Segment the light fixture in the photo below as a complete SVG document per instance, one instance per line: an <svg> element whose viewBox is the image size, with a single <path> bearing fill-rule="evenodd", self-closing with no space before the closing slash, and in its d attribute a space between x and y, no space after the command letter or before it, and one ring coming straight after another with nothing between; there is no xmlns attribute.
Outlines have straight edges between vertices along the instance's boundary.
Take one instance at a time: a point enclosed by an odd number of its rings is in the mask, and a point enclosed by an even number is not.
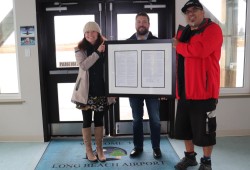
<svg viewBox="0 0 250 170"><path fill-rule="evenodd" d="M144 8L151 8L149 9L158 8L166 8L166 5L164 4L151 4L149 5L144 5Z"/></svg>
<svg viewBox="0 0 250 170"><path fill-rule="evenodd" d="M133 1L133 3L148 3L157 2L157 0L137 0Z"/></svg>
<svg viewBox="0 0 250 170"><path fill-rule="evenodd" d="M63 5L67 6L70 5L77 5L79 3L77 2L54 2L54 5L62 6Z"/></svg>
<svg viewBox="0 0 250 170"><path fill-rule="evenodd" d="M64 2L66 3L60 2L54 2L55 7L48 7L47 6L46 11L59 11L59 12L67 10L67 7L66 6L72 5L76 5L79 3L77 2Z"/></svg>
<svg viewBox="0 0 250 170"><path fill-rule="evenodd" d="M58 6L60 7L48 7L47 6L46 11L59 11L59 12L67 10L67 7L62 7Z"/></svg>

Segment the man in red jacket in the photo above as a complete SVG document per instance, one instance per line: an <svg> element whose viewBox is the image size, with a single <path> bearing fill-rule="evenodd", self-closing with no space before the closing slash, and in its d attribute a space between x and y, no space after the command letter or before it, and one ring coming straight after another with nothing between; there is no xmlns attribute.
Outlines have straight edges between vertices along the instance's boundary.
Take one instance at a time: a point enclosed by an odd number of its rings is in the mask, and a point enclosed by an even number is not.
<svg viewBox="0 0 250 170"><path fill-rule="evenodd" d="M176 48L177 56L177 69L176 96L178 100L175 127L175 138L178 139L184 140L186 151L184 152L185 156L174 168L178 170L184 170L190 166L195 166L198 164L195 157L197 155L194 150L194 145L203 147L203 157L201 158L199 170L211 170L211 156L213 147L216 143L216 118L214 114L218 100L220 85L220 67L219 62L221 54L221 48L223 41L222 31L220 27L209 19L204 17L204 12L202 4L197 0L189 0L182 9L188 25L185 27L180 26L178 30L175 38L173 38L173 47Z"/></svg>

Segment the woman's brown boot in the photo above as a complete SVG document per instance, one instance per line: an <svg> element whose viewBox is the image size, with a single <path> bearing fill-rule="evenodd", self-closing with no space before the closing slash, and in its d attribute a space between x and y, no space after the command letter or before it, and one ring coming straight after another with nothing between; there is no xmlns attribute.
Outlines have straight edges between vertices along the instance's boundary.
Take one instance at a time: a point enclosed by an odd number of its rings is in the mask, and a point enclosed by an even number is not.
<svg viewBox="0 0 250 170"><path fill-rule="evenodd" d="M86 156L89 161L93 162L97 161L97 157L94 154L92 149L91 134L91 129L90 127L88 128L82 128L82 132L84 144L85 144L86 152Z"/></svg>
<svg viewBox="0 0 250 170"><path fill-rule="evenodd" d="M101 127L95 127L95 137L96 147L97 157L99 161L104 162L106 161L106 158L103 151L103 126L99 126Z"/></svg>

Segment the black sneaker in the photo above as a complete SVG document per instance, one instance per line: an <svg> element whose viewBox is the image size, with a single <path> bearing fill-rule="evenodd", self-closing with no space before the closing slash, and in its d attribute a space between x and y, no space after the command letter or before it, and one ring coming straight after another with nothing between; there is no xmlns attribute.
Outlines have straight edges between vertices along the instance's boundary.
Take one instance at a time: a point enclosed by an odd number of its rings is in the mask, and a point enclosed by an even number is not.
<svg viewBox="0 0 250 170"><path fill-rule="evenodd" d="M201 158L200 166L198 170L212 170L211 164L211 160L206 160L203 158Z"/></svg>
<svg viewBox="0 0 250 170"><path fill-rule="evenodd" d="M197 170L212 170L212 169L211 165L208 165L201 163L199 169Z"/></svg>
<svg viewBox="0 0 250 170"><path fill-rule="evenodd" d="M195 157L196 155L196 153L193 154L195 155L189 156L188 153L185 152L185 157L181 159L181 161L175 165L175 169L178 170L185 170L190 166L196 166L198 164Z"/></svg>

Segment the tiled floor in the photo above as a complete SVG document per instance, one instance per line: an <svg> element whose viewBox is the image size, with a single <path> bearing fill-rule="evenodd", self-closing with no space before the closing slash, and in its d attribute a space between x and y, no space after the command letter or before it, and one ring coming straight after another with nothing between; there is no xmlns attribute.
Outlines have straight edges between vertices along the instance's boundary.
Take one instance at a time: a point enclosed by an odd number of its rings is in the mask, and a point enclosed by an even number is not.
<svg viewBox="0 0 250 170"><path fill-rule="evenodd" d="M249 170L250 164L249 162L250 158L250 136L243 137L217 137L217 144L214 148L212 159L213 163L213 170ZM42 143L30 142L32 143L26 142L0 142L0 170L34 170L36 166L43 154L49 142ZM180 158L183 158L184 146L183 142L178 140L170 139L170 141ZM196 151L198 154L198 160L201 155L202 157L202 149L196 146ZM197 167L188 168L188 170L197 170L199 166L195 166Z"/></svg>
<svg viewBox="0 0 250 170"><path fill-rule="evenodd" d="M33 142L0 142L0 169L3 170L34 170L41 157L45 150L48 144L48 142L43 143Z"/></svg>
<svg viewBox="0 0 250 170"><path fill-rule="evenodd" d="M213 170L250 170L250 136L246 136L242 137L217 137L217 143L214 147L214 149L212 155L212 164ZM183 141L175 140L171 140L170 138L170 141L176 152L179 156L181 159L184 155L184 145ZM200 147L195 147L195 149L197 153L197 162L203 155L202 148ZM199 165L195 167L189 168L187 169L189 170L198 170Z"/></svg>

